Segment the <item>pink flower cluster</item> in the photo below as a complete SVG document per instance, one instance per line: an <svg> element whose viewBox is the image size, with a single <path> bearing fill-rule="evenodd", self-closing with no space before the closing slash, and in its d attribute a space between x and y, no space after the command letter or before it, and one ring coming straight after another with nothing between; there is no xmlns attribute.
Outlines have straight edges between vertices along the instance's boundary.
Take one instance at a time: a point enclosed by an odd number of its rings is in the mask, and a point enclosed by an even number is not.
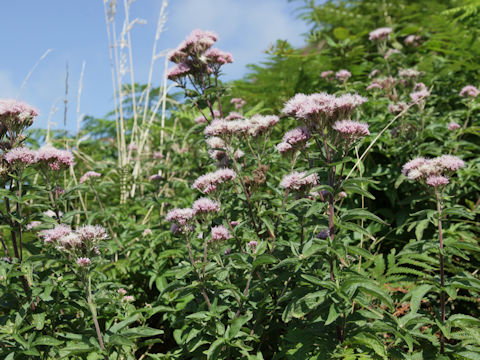
<svg viewBox="0 0 480 360"><path fill-rule="evenodd" d="M280 183L280 187L286 189L299 191L303 191L317 185L318 183L318 178L317 174L311 174L307 176L305 172L292 172L291 174L285 175Z"/></svg>
<svg viewBox="0 0 480 360"><path fill-rule="evenodd" d="M219 203L208 198L202 197L194 202L192 207L196 215L199 214L218 213L220 210L220 203Z"/></svg>
<svg viewBox="0 0 480 360"><path fill-rule="evenodd" d="M452 131L455 130L460 129L461 127L458 123L452 122L448 124L448 130Z"/></svg>
<svg viewBox="0 0 480 360"><path fill-rule="evenodd" d="M414 34L407 36L404 40L404 44L407 45L417 46L419 45L419 41L423 38L419 35L412 35Z"/></svg>
<svg viewBox="0 0 480 360"><path fill-rule="evenodd" d="M401 52L397 49L388 49L384 56L384 59L387 60L391 55L396 54L400 54Z"/></svg>
<svg viewBox="0 0 480 360"><path fill-rule="evenodd" d="M465 166L465 162L456 156L450 155L442 155L442 156L431 159L420 157L411 160L405 164L402 169L402 173L407 176L411 180L425 180L427 184L433 187L442 186L448 184L448 175L452 172L454 172Z"/></svg>
<svg viewBox="0 0 480 360"><path fill-rule="evenodd" d="M206 118L203 114L198 116L194 119L195 123L200 124L208 123ZM221 115L219 111L215 109L214 111L213 109L213 115L214 119L219 119Z"/></svg>
<svg viewBox="0 0 480 360"><path fill-rule="evenodd" d="M225 226L221 225L217 226L215 226L211 228L211 241L214 242L231 239L232 237L228 230Z"/></svg>
<svg viewBox="0 0 480 360"><path fill-rule="evenodd" d="M76 260L76 263L81 267L86 268L84 267L89 267L91 265L91 261L90 259L85 257L81 257Z"/></svg>
<svg viewBox="0 0 480 360"><path fill-rule="evenodd" d="M474 98L472 97L477 97L480 93L480 92L475 86L471 85L466 85L468 86L463 87L459 94L460 96L464 97L468 96Z"/></svg>
<svg viewBox="0 0 480 360"><path fill-rule="evenodd" d="M35 151L33 151L27 148L23 147L19 147L12 149L7 153L4 155L4 159L10 164L15 163L20 163L25 165L34 163L36 159L36 155Z"/></svg>
<svg viewBox="0 0 480 360"><path fill-rule="evenodd" d="M68 168L69 166L74 164L74 158L72 153L68 151L64 150L57 149L49 145L47 145L40 148L36 153L36 163L48 165L49 169L56 171L62 169Z"/></svg>
<svg viewBox="0 0 480 360"><path fill-rule="evenodd" d="M298 127L285 133L282 139L282 143L277 144L276 149L281 153L283 153L296 148L300 146L304 146L311 137L311 135L307 128L302 126L303 127Z"/></svg>
<svg viewBox="0 0 480 360"><path fill-rule="evenodd" d="M366 87L366 89L367 91L379 89L379 90L384 88L383 87L383 86L377 82L373 81L375 82L373 82Z"/></svg>
<svg viewBox="0 0 480 360"><path fill-rule="evenodd" d="M332 128L347 139L352 140L364 136L370 135L368 124L350 120L342 120L335 122Z"/></svg>
<svg viewBox="0 0 480 360"><path fill-rule="evenodd" d="M237 112L230 112L226 118L225 116L225 120L229 121L234 120L243 119L243 115Z"/></svg>
<svg viewBox="0 0 480 360"><path fill-rule="evenodd" d="M38 111L33 107L23 102L12 99L0 99L0 120L9 127L13 127L17 130L32 125L34 117L38 115Z"/></svg>
<svg viewBox="0 0 480 360"><path fill-rule="evenodd" d="M59 225L58 225L52 229L44 230L39 233L39 236L43 239L45 243L53 243L57 241L61 238L68 235L72 232L70 226L61 224Z"/></svg>
<svg viewBox="0 0 480 360"><path fill-rule="evenodd" d="M170 80L177 81L190 74L194 75L217 72L222 65L233 62L233 54L211 47L218 39L218 35L210 31L205 31L196 29L172 52L169 55L169 60L177 64L167 72L167 76Z"/></svg>
<svg viewBox="0 0 480 360"><path fill-rule="evenodd" d="M395 104L389 104L388 107L388 111L393 114L397 114L405 110L408 106L406 103L402 102L399 102Z"/></svg>
<svg viewBox="0 0 480 360"><path fill-rule="evenodd" d="M320 76L323 78L328 80L332 78L334 74L335 73L331 70L326 70L328 71L323 71Z"/></svg>
<svg viewBox="0 0 480 360"><path fill-rule="evenodd" d="M194 210L190 208L186 208L180 209L179 207L168 212L166 216L166 220L169 222L172 222L177 224L181 226L185 226L189 221L193 219L195 212Z"/></svg>
<svg viewBox="0 0 480 360"><path fill-rule="evenodd" d="M343 69L336 72L335 77L340 81L346 81L353 75L347 70Z"/></svg>
<svg viewBox="0 0 480 360"><path fill-rule="evenodd" d="M413 69L401 69L403 70L399 70L398 75L399 77L411 79L418 78L421 74L422 73L417 70Z"/></svg>
<svg viewBox="0 0 480 360"><path fill-rule="evenodd" d="M246 101L241 98L232 98L230 102L230 103L235 105L235 109L239 109L243 107L246 103Z"/></svg>
<svg viewBox="0 0 480 360"><path fill-rule="evenodd" d="M218 186L224 182L233 180L237 177L235 173L232 169L224 168L201 176L197 178L192 186L192 188L196 189L203 193L207 194L216 191Z"/></svg>
<svg viewBox="0 0 480 360"><path fill-rule="evenodd" d="M372 31L369 34L369 40L373 41L376 40L383 40L389 37L389 36L392 32L392 28L388 27L383 27Z"/></svg>
<svg viewBox="0 0 480 360"><path fill-rule="evenodd" d="M211 124L206 127L204 131L205 135L210 136L215 136L228 137L234 135L248 134L254 137L258 136L260 134L265 132L275 125L280 119L274 115L267 116L255 115L252 118L243 120L239 119L235 120L217 119L211 122Z"/></svg>
<svg viewBox="0 0 480 360"><path fill-rule="evenodd" d="M92 178L100 177L101 175L101 174L94 171L88 171L80 178L79 182L82 183L83 183L88 180L88 179L94 177Z"/></svg>
<svg viewBox="0 0 480 360"><path fill-rule="evenodd" d="M299 93L285 103L283 110L284 113L295 117L302 120L312 120L326 118L334 120L341 118L347 118L348 119L355 108L367 101L367 99L356 94L346 94L338 97L325 93L316 93L309 95Z"/></svg>
<svg viewBox="0 0 480 360"><path fill-rule="evenodd" d="M94 244L100 241L108 239L108 234L105 228L99 225L84 225L76 230L76 233L84 243L87 242Z"/></svg>

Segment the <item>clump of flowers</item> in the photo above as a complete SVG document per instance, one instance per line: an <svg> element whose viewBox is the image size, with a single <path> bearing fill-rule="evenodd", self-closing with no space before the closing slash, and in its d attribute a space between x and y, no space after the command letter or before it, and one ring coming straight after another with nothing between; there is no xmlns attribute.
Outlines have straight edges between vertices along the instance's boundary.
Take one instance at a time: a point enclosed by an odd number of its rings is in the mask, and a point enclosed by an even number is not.
<svg viewBox="0 0 480 360"><path fill-rule="evenodd" d="M458 123L452 122L451 121L448 125L448 130L453 131L461 128L461 127Z"/></svg>
<svg viewBox="0 0 480 360"><path fill-rule="evenodd" d="M311 137L311 135L306 127L301 126L296 128L285 133L282 139L282 143L277 144L276 148L279 152L283 153L291 150L299 148L304 147L306 143Z"/></svg>
<svg viewBox="0 0 480 360"><path fill-rule="evenodd" d="M37 151L36 156L36 162L41 165L47 166L52 170L56 171L65 169L74 164L74 157L72 153L68 151L64 150L57 149L49 145L47 145L42 147Z"/></svg>
<svg viewBox="0 0 480 360"><path fill-rule="evenodd" d="M245 104L246 106L246 101L241 98L232 98L230 102L232 104L234 104L236 110L237 109L241 109Z"/></svg>
<svg viewBox="0 0 480 360"><path fill-rule="evenodd" d="M334 74L334 71L330 70L326 70L328 71L322 71L320 76L324 79L328 80L329 81L333 78Z"/></svg>
<svg viewBox="0 0 480 360"><path fill-rule="evenodd" d="M417 35L411 34L404 39L404 44L406 45L410 45L415 47L419 46L420 42L420 40L423 38L419 35Z"/></svg>
<svg viewBox="0 0 480 360"><path fill-rule="evenodd" d="M166 220L169 222L172 222L180 226L180 227L184 227L189 221L193 219L195 212L193 209L189 208L177 208L168 212L166 216Z"/></svg>
<svg viewBox="0 0 480 360"><path fill-rule="evenodd" d="M225 226L221 225L217 226L215 226L211 228L211 242L213 243L217 243L221 241L231 239L232 237L228 230Z"/></svg>
<svg viewBox="0 0 480 360"><path fill-rule="evenodd" d="M33 107L23 102L12 99L0 99L0 121L3 126L0 132L0 138L7 133L11 140L14 140L17 135L24 129L32 125L34 118L38 115L38 111Z"/></svg>
<svg viewBox="0 0 480 360"><path fill-rule="evenodd" d="M65 236L69 235L72 231L70 226L62 224L58 225L52 229L44 230L39 233L39 236L43 239L45 243L53 243Z"/></svg>
<svg viewBox="0 0 480 360"><path fill-rule="evenodd" d="M86 181L91 178L96 178L101 176L101 174L97 172L93 171L89 171L82 175L82 176L79 181L80 183L84 183Z"/></svg>
<svg viewBox="0 0 480 360"><path fill-rule="evenodd" d="M335 77L336 75L337 80L344 82L345 82L353 75L347 70L343 69L336 72Z"/></svg>
<svg viewBox="0 0 480 360"><path fill-rule="evenodd" d="M434 187L444 186L449 182L448 178L453 172L457 171L465 166L465 162L456 156L450 155L442 155L442 156L431 159L420 157L411 160L405 164L402 169L402 173L410 179L410 180L423 181L428 185Z"/></svg>
<svg viewBox="0 0 480 360"><path fill-rule="evenodd" d="M350 142L361 137L365 136L370 135L369 128L368 124L350 120L341 120L335 122L332 127L336 131L348 142Z"/></svg>
<svg viewBox="0 0 480 360"><path fill-rule="evenodd" d="M4 156L4 160L11 164L16 164L24 166L35 163L36 159L36 155L35 152L25 147L16 147L7 152Z"/></svg>
<svg viewBox="0 0 480 360"><path fill-rule="evenodd" d="M383 40L387 39L392 32L392 28L388 27L384 27L373 30L369 34L369 40L373 41L376 40Z"/></svg>
<svg viewBox="0 0 480 360"><path fill-rule="evenodd" d="M280 183L280 187L287 190L304 191L308 190L317 185L318 185L318 178L317 174L313 174L307 175L306 172L292 172L292 173L285 175Z"/></svg>
<svg viewBox="0 0 480 360"><path fill-rule="evenodd" d="M218 213L220 210L220 203L219 203L208 198L202 197L194 202L192 206L193 209L196 215L199 214Z"/></svg>
<svg viewBox="0 0 480 360"><path fill-rule="evenodd" d="M226 181L230 181L236 179L236 175L234 171L225 167L224 169L220 169L214 172L203 175L196 179L192 187L193 188L198 190L203 193L207 194L216 191L219 185L225 183Z"/></svg>
<svg viewBox="0 0 480 360"><path fill-rule="evenodd" d="M477 97L480 93L480 92L475 86L471 85L466 85L468 86L463 87L459 94L462 97L468 97L466 96L473 98Z"/></svg>

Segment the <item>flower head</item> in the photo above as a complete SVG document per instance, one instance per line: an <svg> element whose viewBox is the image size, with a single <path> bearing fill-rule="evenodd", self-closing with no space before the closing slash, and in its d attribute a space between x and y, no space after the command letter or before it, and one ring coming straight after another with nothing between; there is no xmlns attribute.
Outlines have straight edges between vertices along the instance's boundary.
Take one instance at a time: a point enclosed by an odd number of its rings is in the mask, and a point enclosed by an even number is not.
<svg viewBox="0 0 480 360"><path fill-rule="evenodd" d="M173 81L177 81L178 79L187 75L191 70L190 66L186 63L180 63L168 70L167 74L167 78Z"/></svg>
<svg viewBox="0 0 480 360"><path fill-rule="evenodd" d="M196 179L192 187L193 188L198 190L206 194L215 191L219 185L227 181L234 180L236 176L235 172L230 169L226 168L224 169L220 169L214 172L203 175Z"/></svg>
<svg viewBox="0 0 480 360"><path fill-rule="evenodd" d="M232 98L230 102L230 103L235 105L235 109L239 109L243 107L246 103L246 101L241 98Z"/></svg>
<svg viewBox="0 0 480 360"><path fill-rule="evenodd" d="M444 176L443 176L433 175L435 176L430 176L426 179L426 183L430 186L434 187L438 187L447 185L449 182L448 178Z"/></svg>
<svg viewBox="0 0 480 360"><path fill-rule="evenodd" d="M392 30L392 28L388 27L383 27L372 31L369 34L369 40L373 41L376 40L383 40L387 38L391 34Z"/></svg>
<svg viewBox="0 0 480 360"><path fill-rule="evenodd" d="M102 176L101 175L101 174L94 171L88 171L81 177L79 181L80 183L84 183L86 181L90 178L94 178Z"/></svg>
<svg viewBox="0 0 480 360"><path fill-rule="evenodd" d="M220 211L220 203L219 203L208 198L202 197L194 202L192 207L195 213L196 214L217 213Z"/></svg>
<svg viewBox="0 0 480 360"><path fill-rule="evenodd" d="M292 145L303 144L308 141L311 137L310 133L306 127L301 126L289 131L288 132L284 134L283 139L282 137L283 142Z"/></svg>
<svg viewBox="0 0 480 360"><path fill-rule="evenodd" d="M220 226L215 226L211 228L211 240L212 242L216 242L229 239L233 237L232 236L226 227L222 225L218 225Z"/></svg>
<svg viewBox="0 0 480 360"><path fill-rule="evenodd" d="M352 75L348 70L343 69L336 72L335 77L336 75L337 80L343 81L347 81Z"/></svg>
<svg viewBox="0 0 480 360"><path fill-rule="evenodd" d="M355 139L364 136L370 135L368 124L350 120L342 120L334 123L335 124L331 127L339 133L344 137L350 139Z"/></svg>
<svg viewBox="0 0 480 360"><path fill-rule="evenodd" d="M253 252L255 252L258 244L257 241L251 240L253 241L250 241L247 245L249 249Z"/></svg>
<svg viewBox="0 0 480 360"><path fill-rule="evenodd" d="M285 175L280 183L280 187L291 190L302 191L317 185L318 183L318 176L315 174L306 175L306 172L292 172L291 174Z"/></svg>
<svg viewBox="0 0 480 360"><path fill-rule="evenodd" d="M15 128L16 130L30 126L33 122L34 117L38 116L38 111L33 107L23 102L12 99L0 99L0 120L9 126Z"/></svg>
<svg viewBox="0 0 480 360"><path fill-rule="evenodd" d="M452 122L448 124L448 130L452 131L455 130L460 129L461 127L458 123Z"/></svg>
<svg viewBox="0 0 480 360"><path fill-rule="evenodd" d="M45 243L52 243L69 234L72 232L70 226L61 224L59 225L58 225L52 229L44 230L39 233L39 236L43 239Z"/></svg>
<svg viewBox="0 0 480 360"><path fill-rule="evenodd" d="M99 225L84 225L76 230L76 234L80 237L83 242L90 242L95 243L99 241L108 239L108 234L105 228Z"/></svg>
<svg viewBox="0 0 480 360"><path fill-rule="evenodd" d="M91 264L91 260L88 258L84 257L76 259L76 262L80 267L85 268L89 267Z"/></svg>
<svg viewBox="0 0 480 360"><path fill-rule="evenodd" d="M475 86L471 85L466 85L468 86L463 87L461 91L460 92L460 96L464 97L468 96L473 98L478 96L480 93L480 92Z"/></svg>
<svg viewBox="0 0 480 360"><path fill-rule="evenodd" d="M67 168L74 164L74 157L72 153L66 150L57 149L49 145L45 145L38 150L36 154L36 163L48 165L50 169L55 171Z"/></svg>
<svg viewBox="0 0 480 360"><path fill-rule="evenodd" d="M186 208L180 209L179 207L168 212L166 216L166 221L175 223L178 225L183 226L187 224L187 222L194 218L195 212L194 210L190 208Z"/></svg>
<svg viewBox="0 0 480 360"><path fill-rule="evenodd" d="M4 158L9 164L16 163L26 165L34 163L36 155L34 151L29 149L25 147L16 147L7 152L4 156Z"/></svg>

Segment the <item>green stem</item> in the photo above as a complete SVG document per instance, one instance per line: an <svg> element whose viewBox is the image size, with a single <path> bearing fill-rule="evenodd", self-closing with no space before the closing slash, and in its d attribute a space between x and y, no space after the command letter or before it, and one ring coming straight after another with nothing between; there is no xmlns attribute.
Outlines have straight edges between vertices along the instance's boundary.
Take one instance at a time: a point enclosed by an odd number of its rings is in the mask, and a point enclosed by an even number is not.
<svg viewBox="0 0 480 360"><path fill-rule="evenodd" d="M88 275L87 280L88 281L87 288L87 299L90 310L91 311L97 336L99 343L100 346L102 350L106 350L103 342L102 336L97 317L96 307L94 302L93 301L91 290L91 279L90 275Z"/></svg>

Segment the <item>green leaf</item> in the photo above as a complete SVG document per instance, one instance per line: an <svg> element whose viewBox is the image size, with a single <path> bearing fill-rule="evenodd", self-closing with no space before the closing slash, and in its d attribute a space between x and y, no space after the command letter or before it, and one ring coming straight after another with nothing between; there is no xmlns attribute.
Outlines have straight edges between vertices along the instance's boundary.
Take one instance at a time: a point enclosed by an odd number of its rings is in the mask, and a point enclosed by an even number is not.
<svg viewBox="0 0 480 360"><path fill-rule="evenodd" d="M411 293L410 308L412 313L416 313L418 310L420 306L421 301L425 295L426 294L433 288L433 287L434 286L425 284L426 285L421 285L415 288Z"/></svg>
<svg viewBox="0 0 480 360"><path fill-rule="evenodd" d="M325 323L326 326L332 323L338 318L340 314L336 311L335 304L331 304L329 311L329 313L327 319Z"/></svg>
<svg viewBox="0 0 480 360"><path fill-rule="evenodd" d="M246 323L252 318L252 314L248 314L248 315L238 317L234 319L232 323L228 329L226 335L229 340L230 340L236 337L238 333L242 326Z"/></svg>
<svg viewBox="0 0 480 360"><path fill-rule="evenodd" d="M259 256L253 261L252 267L255 268L262 265L272 264L277 262L278 261L274 256L267 254L263 254Z"/></svg>
<svg viewBox="0 0 480 360"><path fill-rule="evenodd" d="M40 336L34 341L32 345L35 346L44 345L53 346L57 346L64 343L63 342L63 341L56 339L50 336Z"/></svg>
<svg viewBox="0 0 480 360"><path fill-rule="evenodd" d="M342 217L342 221L346 221L354 219L367 219L372 220L385 225L389 225L388 224L376 215L364 209L362 209L358 208L358 209L347 210Z"/></svg>
<svg viewBox="0 0 480 360"><path fill-rule="evenodd" d="M164 331L159 329L156 329L148 327L138 327L134 328L128 328L126 331L122 332L122 335L135 338L142 337L149 337L159 335L164 333Z"/></svg>
<svg viewBox="0 0 480 360"><path fill-rule="evenodd" d="M138 320L138 315L133 315L125 320L113 325L108 331L114 334L125 327Z"/></svg>

